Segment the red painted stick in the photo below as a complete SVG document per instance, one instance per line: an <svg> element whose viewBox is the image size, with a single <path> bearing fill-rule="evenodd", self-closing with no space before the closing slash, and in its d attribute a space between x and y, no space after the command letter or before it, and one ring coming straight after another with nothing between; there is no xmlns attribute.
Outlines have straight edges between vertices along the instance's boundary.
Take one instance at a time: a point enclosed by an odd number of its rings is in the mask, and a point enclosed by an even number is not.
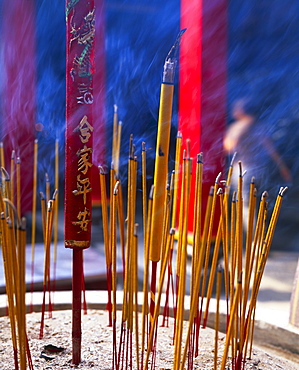
<svg viewBox="0 0 299 370"><path fill-rule="evenodd" d="M83 262L83 249L90 247L91 233L91 190L91 179L93 132L92 110L93 96L94 52L94 36L95 32L94 9L94 1L71 0L66 2L66 20L67 24L66 45L66 145L65 172L65 247L73 249L73 321L72 325L73 345L73 364L79 364L81 357L81 305Z"/></svg>

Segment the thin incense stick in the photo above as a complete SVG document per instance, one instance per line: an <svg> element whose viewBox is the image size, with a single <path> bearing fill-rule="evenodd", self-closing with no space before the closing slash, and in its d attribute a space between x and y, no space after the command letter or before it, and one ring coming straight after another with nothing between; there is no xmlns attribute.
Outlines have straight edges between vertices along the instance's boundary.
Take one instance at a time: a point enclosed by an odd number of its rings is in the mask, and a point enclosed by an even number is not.
<svg viewBox="0 0 299 370"><path fill-rule="evenodd" d="M4 147L2 140L0 143L0 163L2 168L5 168L5 162Z"/></svg>
<svg viewBox="0 0 299 370"><path fill-rule="evenodd" d="M35 251L36 229L36 218L37 196L37 174L38 152L38 140L34 140L34 147L33 170L33 177L32 200L32 215L31 238L31 299L30 310L32 313L33 309L33 299L34 283Z"/></svg>
<svg viewBox="0 0 299 370"><path fill-rule="evenodd" d="M21 162L20 157L17 157L16 162L16 179L17 197L17 213L19 220L21 217ZM12 192L13 194L13 190L12 188Z"/></svg>
<svg viewBox="0 0 299 370"><path fill-rule="evenodd" d="M111 281L112 278L111 273L111 267L112 262L110 250L109 245L109 235L108 214L107 199L106 180L106 176L103 167L99 166L100 185L101 197L102 221L103 229L104 245L106 265L107 286L108 300L107 306L108 312L108 325L112 327L112 305L111 290L112 292Z"/></svg>
<svg viewBox="0 0 299 370"><path fill-rule="evenodd" d="M219 324L220 308L221 288L222 276L222 272L223 272L221 268L218 268L217 275L216 294L216 305L215 324L215 336L214 355L214 370L217 370L218 366L218 348L219 328Z"/></svg>
<svg viewBox="0 0 299 370"><path fill-rule="evenodd" d="M11 200L14 205L15 203L15 179L14 181L15 173L15 152L16 151L12 150L11 159L10 175L11 191Z"/></svg>
<svg viewBox="0 0 299 370"><path fill-rule="evenodd" d="M59 211L58 213L59 205L59 197L55 195L55 201L54 220L54 224L53 239L54 243L53 258L54 263L53 266L53 295L56 290L56 281L57 259L58 237L59 217ZM55 144L55 177L54 186L55 190L59 195L59 143L58 139L56 139ZM53 305L54 303L54 298L53 300Z"/></svg>

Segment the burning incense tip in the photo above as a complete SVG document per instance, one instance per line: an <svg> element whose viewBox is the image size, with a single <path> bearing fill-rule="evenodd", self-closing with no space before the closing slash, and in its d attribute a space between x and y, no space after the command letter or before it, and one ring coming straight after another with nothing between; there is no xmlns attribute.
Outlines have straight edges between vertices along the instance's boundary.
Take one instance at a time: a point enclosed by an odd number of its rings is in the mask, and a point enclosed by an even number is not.
<svg viewBox="0 0 299 370"><path fill-rule="evenodd" d="M43 193L44 192L40 192L40 199L43 200L45 199L45 197Z"/></svg>
<svg viewBox="0 0 299 370"><path fill-rule="evenodd" d="M120 182L118 181L117 181L114 187L114 191L113 194L116 195L118 194L118 190Z"/></svg>
<svg viewBox="0 0 299 370"><path fill-rule="evenodd" d="M134 236L138 236L138 230L139 224L137 223L135 223L134 228Z"/></svg>
<svg viewBox="0 0 299 370"><path fill-rule="evenodd" d="M288 189L288 187L281 187L279 193L280 196L283 197L285 193Z"/></svg>
<svg viewBox="0 0 299 370"><path fill-rule="evenodd" d="M152 201L153 197L154 189L154 185L152 185L150 191L149 195L149 199L151 199Z"/></svg>
<svg viewBox="0 0 299 370"><path fill-rule="evenodd" d="M197 163L203 163L203 153L201 152L202 153L198 153L197 156Z"/></svg>
<svg viewBox="0 0 299 370"><path fill-rule="evenodd" d="M217 195L219 195L223 194L223 189L221 188L219 188L217 192Z"/></svg>
<svg viewBox="0 0 299 370"><path fill-rule="evenodd" d="M220 172L217 176L215 182L217 184L219 184L219 180L221 176L222 173Z"/></svg>
<svg viewBox="0 0 299 370"><path fill-rule="evenodd" d="M118 109L118 107L115 103L114 105L114 113L117 113Z"/></svg>
<svg viewBox="0 0 299 370"><path fill-rule="evenodd" d="M237 153L236 151L233 155L233 156L230 163L230 167L233 167L233 164L235 160L235 158L237 154Z"/></svg>
<svg viewBox="0 0 299 370"><path fill-rule="evenodd" d="M184 29L179 32L174 44L170 50L165 60L163 74L162 82L164 83L168 83L173 84L174 82L175 71L177 62L177 56L181 39L182 36L186 29Z"/></svg>
<svg viewBox="0 0 299 370"><path fill-rule="evenodd" d="M101 175L105 175L105 172L102 166L100 165L99 164L98 168Z"/></svg>
<svg viewBox="0 0 299 370"><path fill-rule="evenodd" d="M262 194L262 198L267 198L268 196L268 192L266 191L265 190Z"/></svg>
<svg viewBox="0 0 299 370"><path fill-rule="evenodd" d="M56 200L58 192L58 189L55 189L52 196L52 200Z"/></svg>
<svg viewBox="0 0 299 370"><path fill-rule="evenodd" d="M11 157L12 161L15 157L15 150L12 150Z"/></svg>
<svg viewBox="0 0 299 370"><path fill-rule="evenodd" d="M1 167L1 168L3 175L4 176L6 181L9 181L10 179L10 177L8 173L4 167Z"/></svg>

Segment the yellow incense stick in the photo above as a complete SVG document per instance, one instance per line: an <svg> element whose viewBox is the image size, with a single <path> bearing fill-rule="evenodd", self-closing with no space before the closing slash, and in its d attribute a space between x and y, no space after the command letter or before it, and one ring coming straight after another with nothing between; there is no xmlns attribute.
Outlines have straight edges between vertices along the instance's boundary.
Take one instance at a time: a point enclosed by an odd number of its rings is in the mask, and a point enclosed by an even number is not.
<svg viewBox="0 0 299 370"><path fill-rule="evenodd" d="M144 257L144 265L143 288L143 295L142 318L142 324L141 341L142 357L144 352L145 346L145 340L146 334L147 320L149 309L148 291L149 271L149 241L152 216L151 218L152 208L152 203L153 191L154 189L152 185L149 196L148 205L147 227L144 233L145 234ZM143 366L143 356L141 363Z"/></svg>
<svg viewBox="0 0 299 370"><path fill-rule="evenodd" d="M156 262L160 260L161 246L163 231L164 207L166 196L166 188L168 169L168 161L172 112L174 85L174 79L177 60L177 54L181 38L185 30L180 31L174 44L167 56L165 61L160 96L158 127L156 147L156 154L154 174L154 181L153 210L153 218L150 242L150 257L151 261Z"/></svg>
<svg viewBox="0 0 299 370"><path fill-rule="evenodd" d="M13 262L11 259L11 253L8 252L12 247L8 244L7 229L7 224L4 212L1 212L1 216L0 220L1 224L2 246L2 252L4 268L6 291L8 303L8 313L10 321L10 325L12 338L13 352L14 350L15 367L19 366L18 365L18 358L17 354L18 348L16 330L17 327L14 300L14 293L15 293L13 281Z"/></svg>
<svg viewBox="0 0 299 370"><path fill-rule="evenodd" d="M31 270L32 274L31 278L32 280L32 287L33 289L34 273L34 269L35 251L36 229L36 218L37 196L37 175L38 153L38 140L34 140L34 148L33 169L33 178L32 199L32 216L31 237L31 262L32 266Z"/></svg>
<svg viewBox="0 0 299 370"><path fill-rule="evenodd" d="M14 179L15 171L15 152L16 151L12 150L11 159L10 177L11 189L11 200L14 205L15 203L15 183Z"/></svg>
<svg viewBox="0 0 299 370"><path fill-rule="evenodd" d="M58 229L59 221L58 217L59 215L58 210L59 204L59 200L58 195L55 200L54 224L53 241L54 239L54 249L53 258L55 269L56 269L57 258L57 254L58 234ZM56 138L55 145L55 180L54 185L57 192L59 191L59 143L57 139ZM54 273L56 274L56 270Z"/></svg>
<svg viewBox="0 0 299 370"><path fill-rule="evenodd" d="M222 357L222 360L220 370L225 370L229 347L233 331L233 327L235 319L235 317L240 299L241 292L242 288L242 274L241 274L238 281L237 288L235 293L234 298L230 312L230 318L228 327L226 335L226 338L224 350Z"/></svg>
<svg viewBox="0 0 299 370"><path fill-rule="evenodd" d="M214 355L214 370L217 370L218 366L218 344L219 330L220 302L221 292L222 272L223 272L221 268L218 268L217 275L216 294L216 304L215 323L215 336Z"/></svg>
<svg viewBox="0 0 299 370"><path fill-rule="evenodd" d="M173 201L172 218L171 227L174 228L176 227L177 213L177 204L179 185L179 179L181 160L182 139L182 135L181 132L177 132L176 145L175 159L174 180L174 188Z"/></svg>
<svg viewBox="0 0 299 370"><path fill-rule="evenodd" d="M3 142L0 142L0 161L1 167L5 168L5 162L4 147Z"/></svg>
<svg viewBox="0 0 299 370"><path fill-rule="evenodd" d="M17 213L19 220L21 217L21 161L19 157L17 157L16 164L16 179L17 197ZM13 194L13 191L12 192Z"/></svg>

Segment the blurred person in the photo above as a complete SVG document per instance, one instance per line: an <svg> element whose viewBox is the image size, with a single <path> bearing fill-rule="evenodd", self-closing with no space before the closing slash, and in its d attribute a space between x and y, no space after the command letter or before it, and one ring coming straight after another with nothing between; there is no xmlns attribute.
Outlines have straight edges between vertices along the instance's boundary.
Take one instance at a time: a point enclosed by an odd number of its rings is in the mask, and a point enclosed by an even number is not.
<svg viewBox="0 0 299 370"><path fill-rule="evenodd" d="M238 161L242 162L243 180L244 220L244 226L246 229L247 223L249 187L252 177L254 177L257 190L257 202L265 189L269 194L268 201L270 214L280 187L285 186L293 188L293 177L290 169L284 159L283 155L277 149L271 137L269 126L267 121L261 112L260 106L249 99L244 98L236 101L233 106L232 113L233 122L227 128L223 143L225 153L229 160L237 152L234 164L234 169L232 179L232 191L237 190L239 173ZM286 239L292 235L299 240L299 233L297 233L298 224L289 208L288 202L284 200L282 214L278 222L278 227L279 231L275 233L280 235L276 239L274 250L284 248ZM296 243L291 242L287 247L290 249L297 249ZM290 228L294 230L288 235ZM299 208L297 212L299 215Z"/></svg>

